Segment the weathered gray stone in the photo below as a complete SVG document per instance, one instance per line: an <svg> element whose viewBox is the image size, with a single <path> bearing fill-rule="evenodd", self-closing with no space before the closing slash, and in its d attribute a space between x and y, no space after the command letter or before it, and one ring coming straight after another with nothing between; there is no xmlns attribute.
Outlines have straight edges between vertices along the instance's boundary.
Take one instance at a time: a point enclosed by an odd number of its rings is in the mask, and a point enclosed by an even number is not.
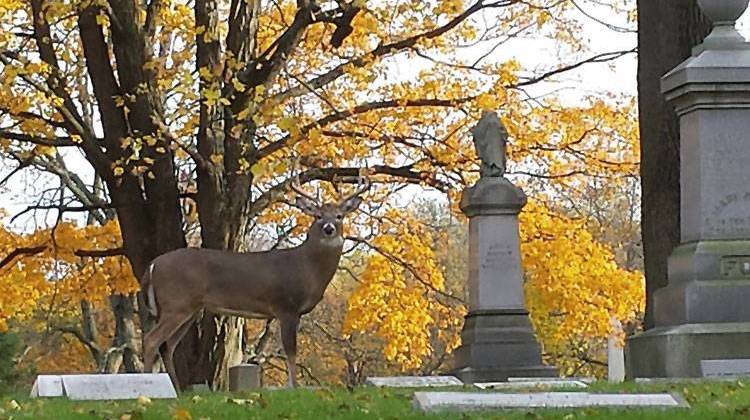
<svg viewBox="0 0 750 420"><path fill-rule="evenodd" d="M541 353L528 317L528 313L524 309L489 312L470 313L466 318L462 333L462 344L454 353L454 364L457 368L452 373L466 383L507 381L509 377L558 377L555 367L541 365Z"/></svg>
<svg viewBox="0 0 750 420"><path fill-rule="evenodd" d="M542 380L512 381L504 382L473 383L475 386L481 389L488 389L499 390L533 388L587 388L588 384L584 382L576 380L542 378Z"/></svg>
<svg viewBox="0 0 750 420"><path fill-rule="evenodd" d="M459 379L453 376L398 376L394 377L367 377L364 384L371 386L384 387L411 387L415 388L424 387L438 387L461 386L465 385Z"/></svg>
<svg viewBox="0 0 750 420"><path fill-rule="evenodd" d="M167 373L159 374L102 374L80 375L61 375L64 395L73 400L100 400L133 399L143 396L151 398L176 398L176 392Z"/></svg>
<svg viewBox="0 0 750 420"><path fill-rule="evenodd" d="M32 387L30 394L31 397L60 397L64 395L62 379L60 375L38 375Z"/></svg>
<svg viewBox="0 0 750 420"><path fill-rule="evenodd" d="M260 366L256 364L240 364L229 368L229 390L233 392L237 391L257 389L261 387L262 374Z"/></svg>
<svg viewBox="0 0 750 420"><path fill-rule="evenodd" d="M693 377L702 378L701 361L711 359L750 358L750 322L737 323L689 324L654 328L631 338L626 349L626 364L629 378L643 378L647 377L662 378L674 377L681 378Z"/></svg>
<svg viewBox="0 0 750 420"><path fill-rule="evenodd" d="M415 408L425 411L450 410L464 411L473 410L548 408L612 407L627 408L643 407L660 408L689 408L687 402L676 394L595 394L576 392L524 393L520 394L506 393L472 393L450 392L415 392L413 402Z"/></svg>
<svg viewBox="0 0 750 420"><path fill-rule="evenodd" d="M481 177L475 185L464 190L461 202L461 209L469 218L469 248L468 265L469 313L466 318L462 333L462 344L455 352L453 373L465 383L506 381L511 376L535 376L548 377L557 376L556 370L552 367L542 365L539 346L534 336L525 306L521 266L518 214L528 201L524 192L502 176L505 168L504 143L507 136L504 128L495 113L485 113L477 127L472 131L478 155L482 161Z"/></svg>
<svg viewBox="0 0 750 420"><path fill-rule="evenodd" d="M482 117L479 122L471 131L477 154L481 159L480 173L481 177L501 177L505 174L506 168L506 147L508 136L506 129L501 123L496 113L484 111Z"/></svg>
<svg viewBox="0 0 750 420"><path fill-rule="evenodd" d="M750 165L750 149L747 138L750 128L750 46L736 32L731 21L720 22L704 44L694 50L694 55L662 78L662 92L674 106L680 118L681 245L675 249L669 259L668 286L654 292L654 316L656 328L628 340L627 361L629 377L701 377L700 361L706 359L733 359L750 357L750 236L750 188L747 169ZM746 0L702 0L701 4L710 6L712 16L731 16L748 5Z"/></svg>
<svg viewBox="0 0 750 420"><path fill-rule="evenodd" d="M702 360L700 363L703 377L709 378L720 377L731 377L733 378L746 376L750 376L750 359L714 359L712 360Z"/></svg>

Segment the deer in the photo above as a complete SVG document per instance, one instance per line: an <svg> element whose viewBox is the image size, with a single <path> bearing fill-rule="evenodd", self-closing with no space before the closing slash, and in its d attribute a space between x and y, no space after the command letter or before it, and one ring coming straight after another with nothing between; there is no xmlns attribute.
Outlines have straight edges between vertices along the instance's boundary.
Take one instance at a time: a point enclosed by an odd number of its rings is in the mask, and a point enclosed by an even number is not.
<svg viewBox="0 0 750 420"><path fill-rule="evenodd" d="M343 228L344 217L358 208L362 202L361 195L370 188L368 177L358 176L354 191L335 202L322 203L300 188L298 176L289 183L296 195L296 206L305 213L314 217L303 243L295 247L257 252L238 252L200 248L182 248L158 256L149 264L141 282L145 304L150 314L156 318L154 325L143 337L144 372L152 372L159 353L175 389L181 390L173 360L175 348L202 311L258 319L277 319L287 368L288 387L297 388L297 333L301 317L311 311L321 300L338 267L344 245Z"/></svg>

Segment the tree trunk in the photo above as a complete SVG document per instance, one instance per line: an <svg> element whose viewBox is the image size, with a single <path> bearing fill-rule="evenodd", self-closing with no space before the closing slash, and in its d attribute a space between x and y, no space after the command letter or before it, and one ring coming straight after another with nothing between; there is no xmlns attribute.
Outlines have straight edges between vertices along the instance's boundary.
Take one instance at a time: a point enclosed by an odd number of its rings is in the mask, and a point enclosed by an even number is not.
<svg viewBox="0 0 750 420"><path fill-rule="evenodd" d="M122 361L126 373L142 372L143 366L136 351L141 347L136 338L135 313L134 297L120 294L110 295L110 303L115 319L115 336L113 342L112 347L122 349Z"/></svg>
<svg viewBox="0 0 750 420"><path fill-rule="evenodd" d="M653 328L653 292L667 284L667 258L680 240L680 236L679 123L673 108L666 103L660 89L660 77L690 56L692 47L702 41L710 26L705 20L694 0L638 0L638 44L639 48L638 83L640 126L642 199L642 231L647 299L645 321L645 328Z"/></svg>

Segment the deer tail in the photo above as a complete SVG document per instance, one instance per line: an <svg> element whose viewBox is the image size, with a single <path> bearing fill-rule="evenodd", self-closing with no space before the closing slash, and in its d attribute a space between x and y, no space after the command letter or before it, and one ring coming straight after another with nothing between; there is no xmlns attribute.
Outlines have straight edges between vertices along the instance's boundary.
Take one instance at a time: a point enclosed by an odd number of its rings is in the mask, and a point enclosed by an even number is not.
<svg viewBox="0 0 750 420"><path fill-rule="evenodd" d="M156 302L152 281L153 273L155 265L154 263L151 263L144 274L141 287L144 295L144 302L149 312L152 316L157 316L158 312Z"/></svg>

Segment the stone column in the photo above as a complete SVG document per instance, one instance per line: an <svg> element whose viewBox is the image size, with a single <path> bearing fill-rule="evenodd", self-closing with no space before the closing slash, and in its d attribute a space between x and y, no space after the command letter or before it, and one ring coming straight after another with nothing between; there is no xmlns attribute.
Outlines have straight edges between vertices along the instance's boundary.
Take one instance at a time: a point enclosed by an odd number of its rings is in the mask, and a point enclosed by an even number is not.
<svg viewBox="0 0 750 420"><path fill-rule="evenodd" d="M472 131L479 156L482 160L482 176L476 184L464 191L460 208L470 218L469 253L469 310L462 333L462 345L456 350L454 374L466 383L506 381L508 377L524 377L557 376L556 368L542 365L540 349L533 332L525 305L521 265L518 214L527 202L524 192L504 177L506 132L495 113L485 113L479 123Z"/></svg>
<svg viewBox="0 0 750 420"><path fill-rule="evenodd" d="M680 118L681 188L681 242L668 259L668 285L654 293L655 327L629 340L626 353L629 377L702 377L701 360L750 358L750 46L735 29L735 22L748 6L748 0L698 0L706 15L716 26L703 44L695 48L692 56L662 78L662 90L667 100L673 104Z"/></svg>

